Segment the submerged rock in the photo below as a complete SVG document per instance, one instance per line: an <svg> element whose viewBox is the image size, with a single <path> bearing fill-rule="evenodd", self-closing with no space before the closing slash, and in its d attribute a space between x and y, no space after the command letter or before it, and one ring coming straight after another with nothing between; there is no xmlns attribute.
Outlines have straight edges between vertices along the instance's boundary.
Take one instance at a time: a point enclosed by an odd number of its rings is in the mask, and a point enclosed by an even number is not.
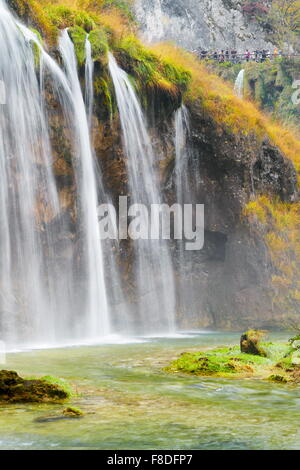
<svg viewBox="0 0 300 470"><path fill-rule="evenodd" d="M62 385L55 383L51 383L44 379L23 379L14 371L1 370L0 373L0 401L15 402L49 402L65 400L70 396L69 392Z"/></svg>
<svg viewBox="0 0 300 470"><path fill-rule="evenodd" d="M265 336L264 332L260 330L249 330L242 335L240 340L241 352L243 353L265 357L267 356L267 354L265 350L259 345L260 340Z"/></svg>

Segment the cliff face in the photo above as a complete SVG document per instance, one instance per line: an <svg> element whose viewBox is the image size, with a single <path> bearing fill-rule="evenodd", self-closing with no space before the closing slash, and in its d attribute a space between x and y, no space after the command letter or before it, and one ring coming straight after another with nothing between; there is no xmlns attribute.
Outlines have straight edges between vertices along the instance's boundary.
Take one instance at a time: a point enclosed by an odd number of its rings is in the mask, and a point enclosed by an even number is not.
<svg viewBox="0 0 300 470"><path fill-rule="evenodd" d="M233 133L219 124L204 109L200 99L188 103L191 125L186 179L189 185L189 194L183 202L205 204L205 248L198 252L185 252L183 257L175 243L171 244L172 256L177 282L177 290L182 293L181 304L177 313L181 327L241 329L254 325L258 327L281 326L283 312L271 303L274 292L271 280L275 270L262 233L256 229L256 222L244 218L243 211L248 202L263 194L290 204L297 200L297 176L293 165L267 138L261 139L252 134ZM117 206L119 196L128 194L126 160L122 146L121 130L118 113L114 106L112 119L100 103L99 98L95 104L93 119L93 141L98 162L102 172L106 191ZM53 97L50 92L47 97L54 153L56 174L67 229L64 238L57 241L62 244L62 259L78 249L79 240L75 230L76 208L74 197L75 184L72 174L72 147L61 110L53 101ZM158 112L155 106L157 96L150 93L148 97L148 118L151 133L160 162L162 187L167 201L171 204L177 202L174 136L174 115L179 103L167 101ZM135 288L132 283L133 261L132 243L122 242L118 262L129 303L134 302ZM102 77L103 71L96 69L95 84Z"/></svg>
<svg viewBox="0 0 300 470"><path fill-rule="evenodd" d="M183 260L176 244L172 244L172 255L177 281L177 288L184 295L177 315L182 327L239 329L255 325L261 327L279 326L283 314L272 305L273 290L271 280L274 270L263 235L243 215L244 207L262 193L289 203L297 200L297 177L293 165L267 138L262 141L253 136L235 135L223 129L205 113L200 101L189 104L191 124L191 134L188 144L190 149L186 176L189 183L190 196L186 196L185 203L193 202L205 205L205 247L199 252L185 252ZM114 201L122 194L127 194L127 183L126 164L120 137L120 126L117 113L112 122L101 123L94 115L94 131L95 147L106 185ZM170 204L177 202L173 119L175 108L159 115L147 114L151 125L150 132L156 144L156 151L160 157L161 177L166 199ZM130 244L123 244L120 264L127 288L132 268L132 254ZM127 292L131 299L134 290Z"/></svg>
<svg viewBox="0 0 300 470"><path fill-rule="evenodd" d="M193 282L194 296L189 298L197 298L198 306L190 310L188 301L184 319L185 326L190 320L199 326L234 329L257 325L263 327L279 325L282 314L272 303L273 288L270 282L274 271L267 246L261 233L255 229L254 221L250 222L243 217L243 211L248 202L255 199L259 194L265 194L289 202L297 200L297 179L295 170L292 164L284 158L283 154L267 140L259 141L253 136L246 137L225 132L203 113L200 103L196 103L190 108L192 128L190 144L192 148L189 164L189 179L196 202L205 204L205 245L203 251L192 255L186 254L186 276L187 284ZM195 181L194 174L199 175Z"/></svg>
<svg viewBox="0 0 300 470"><path fill-rule="evenodd" d="M135 0L135 10L138 20L141 25L143 37L149 41L173 40L179 45L192 51L204 49L209 50L215 49L219 50L227 48L241 50L262 48L272 49L272 45L265 40L265 34L255 21L248 21L243 14L241 8L241 1L235 0Z"/></svg>

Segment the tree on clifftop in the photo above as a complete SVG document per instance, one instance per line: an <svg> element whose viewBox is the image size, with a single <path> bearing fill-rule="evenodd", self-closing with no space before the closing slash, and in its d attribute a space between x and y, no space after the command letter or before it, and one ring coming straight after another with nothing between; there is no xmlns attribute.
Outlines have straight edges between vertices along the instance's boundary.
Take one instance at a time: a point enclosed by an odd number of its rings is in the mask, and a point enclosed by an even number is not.
<svg viewBox="0 0 300 470"><path fill-rule="evenodd" d="M268 14L267 21L271 27L272 33L271 33L274 43L278 44L282 48L288 47L288 52L291 52L295 49L300 36L300 0L273 0L271 7Z"/></svg>

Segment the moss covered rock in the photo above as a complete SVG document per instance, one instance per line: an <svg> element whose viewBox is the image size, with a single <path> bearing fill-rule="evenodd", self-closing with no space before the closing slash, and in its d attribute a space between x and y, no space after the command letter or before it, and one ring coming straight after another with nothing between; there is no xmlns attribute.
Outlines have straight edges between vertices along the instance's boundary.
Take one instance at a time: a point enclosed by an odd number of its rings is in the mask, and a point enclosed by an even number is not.
<svg viewBox="0 0 300 470"><path fill-rule="evenodd" d="M74 407L68 407L63 410L63 415L68 418L78 418L83 416L83 412L78 408Z"/></svg>
<svg viewBox="0 0 300 470"><path fill-rule="evenodd" d="M287 383L288 381L288 380L285 376L276 374L272 374L268 379L273 382L282 383Z"/></svg>
<svg viewBox="0 0 300 470"><path fill-rule="evenodd" d="M246 332L241 336L240 344L241 350L242 353L266 357L267 355L266 351L259 345L260 340L265 336L264 332L260 330L250 330Z"/></svg>
<svg viewBox="0 0 300 470"><path fill-rule="evenodd" d="M79 66L82 66L85 62L85 56L86 58L85 49L85 44L87 36L87 34L85 30L79 26L74 26L68 30L68 32L73 42L77 59Z"/></svg>
<svg viewBox="0 0 300 470"><path fill-rule="evenodd" d="M47 378L37 379L23 379L14 371L1 370L0 373L0 401L15 402L55 402L67 399L70 395L70 391L60 383L54 380L47 380Z"/></svg>

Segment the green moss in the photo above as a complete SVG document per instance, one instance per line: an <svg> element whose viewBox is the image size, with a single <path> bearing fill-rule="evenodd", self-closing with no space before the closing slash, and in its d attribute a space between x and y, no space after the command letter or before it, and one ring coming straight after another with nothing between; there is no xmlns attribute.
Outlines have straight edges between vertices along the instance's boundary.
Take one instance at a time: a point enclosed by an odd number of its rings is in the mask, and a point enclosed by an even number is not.
<svg viewBox="0 0 300 470"><path fill-rule="evenodd" d="M66 382L50 376L48 376L41 378L22 378L14 371L8 371L2 370L0 373L0 400L17 403L20 402L52 402L63 401L67 399L71 396L71 390Z"/></svg>
<svg viewBox="0 0 300 470"><path fill-rule="evenodd" d="M239 346L218 348L213 350L193 353L184 353L168 367L165 369L169 372L181 372L196 375L232 376L247 375L257 373L263 374L265 370L269 370L275 365L278 360L288 353L291 347L287 344L262 343L267 353L267 357L263 357L256 355L241 353Z"/></svg>
<svg viewBox="0 0 300 470"><path fill-rule="evenodd" d="M288 379L284 376L276 374L273 374L267 379L273 382L282 383L287 383L288 381Z"/></svg>
<svg viewBox="0 0 300 470"><path fill-rule="evenodd" d="M63 379L51 376L43 376L43 377L38 380L40 380L44 381L50 384L59 386L65 393L68 398L72 397L73 396L73 392L71 387L69 383L65 380Z"/></svg>
<svg viewBox="0 0 300 470"><path fill-rule="evenodd" d="M89 35L89 40L91 44L92 52L92 56L94 60L101 59L104 55L106 58L106 56L108 52L108 46L107 35L104 29L96 29L92 31L91 31Z"/></svg>
<svg viewBox="0 0 300 470"><path fill-rule="evenodd" d="M281 359L277 362L276 367L280 368L286 371L288 371L292 369L293 368L292 361L292 355L287 355L287 356Z"/></svg>
<svg viewBox="0 0 300 470"><path fill-rule="evenodd" d="M69 27L79 26L87 32L89 32L96 27L96 19L93 15L88 13L84 11L79 11L67 6L61 5L49 5L45 10L51 23L58 28L61 29Z"/></svg>
<svg viewBox="0 0 300 470"><path fill-rule="evenodd" d="M119 60L123 68L129 73L133 75L138 82L140 89L150 89L155 88L160 90L166 94L176 96L180 95L186 91L190 82L191 78L190 72L170 61L161 59L155 54L144 46L135 36L129 36L122 39L116 48Z"/></svg>
<svg viewBox="0 0 300 470"><path fill-rule="evenodd" d="M39 66L40 60L41 51L38 45L33 41L31 41L31 45L33 50L34 56L34 60L36 68L37 67ZM35 29L34 28L30 28L30 29L37 37L40 43L43 44L43 40L41 34Z"/></svg>
<svg viewBox="0 0 300 470"><path fill-rule="evenodd" d="M85 62L86 55L85 52L85 44L87 35L86 31L79 26L76 26L69 29L68 32L73 42L77 59L79 66L82 66Z"/></svg>
<svg viewBox="0 0 300 470"><path fill-rule="evenodd" d="M100 76L96 76L95 80L94 81L94 86L95 96L99 99L97 100L101 100L101 104L108 110L110 116L112 115L113 111L113 104L111 95L108 83L104 78Z"/></svg>

